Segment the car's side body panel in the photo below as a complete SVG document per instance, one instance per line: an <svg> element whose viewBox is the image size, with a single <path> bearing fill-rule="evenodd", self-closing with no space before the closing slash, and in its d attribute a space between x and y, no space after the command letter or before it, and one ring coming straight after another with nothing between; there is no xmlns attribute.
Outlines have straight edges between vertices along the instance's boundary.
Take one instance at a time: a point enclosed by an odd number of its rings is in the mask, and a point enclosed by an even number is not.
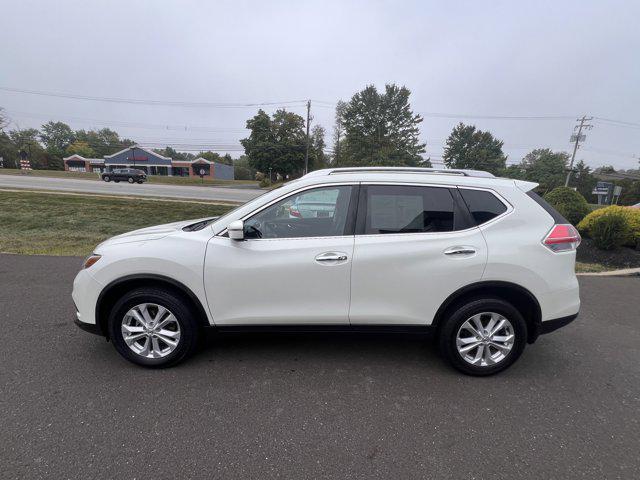
<svg viewBox="0 0 640 480"><path fill-rule="evenodd" d="M451 293L467 284L479 281L482 277L487 257L486 243L478 227L459 232L370 235L356 236L351 284L351 304L349 317L352 324L374 324L427 325L431 323L439 307ZM473 247L475 254L456 256L445 255L444 251L453 246Z"/></svg>
<svg viewBox="0 0 640 480"><path fill-rule="evenodd" d="M348 315L350 291L350 275L354 236L337 237L247 240L238 242L227 237L217 236L209 241L204 268L204 283L212 314L216 325L313 324L348 324ZM345 255L345 260L329 264L316 261L316 257L328 251Z"/></svg>
<svg viewBox="0 0 640 480"><path fill-rule="evenodd" d="M555 253L544 246L541 241L554 225L553 219L529 197L518 189L496 188L497 192L513 205L516 214L508 215L496 222L491 222L480 227L489 247L487 265L482 280L511 282L527 289L537 298L541 306L542 321L563 317L577 313L580 307L578 282L575 273L575 251Z"/></svg>

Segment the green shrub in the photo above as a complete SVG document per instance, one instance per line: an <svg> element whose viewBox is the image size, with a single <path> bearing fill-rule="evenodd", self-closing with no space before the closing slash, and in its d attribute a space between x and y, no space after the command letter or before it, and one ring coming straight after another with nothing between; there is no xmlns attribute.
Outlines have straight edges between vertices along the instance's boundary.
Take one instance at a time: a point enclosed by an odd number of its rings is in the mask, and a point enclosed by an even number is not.
<svg viewBox="0 0 640 480"><path fill-rule="evenodd" d="M596 221L603 216L613 213L618 214L625 218L629 228L625 239L623 245L634 247L640 243L640 209L627 207L617 206L614 205L596 210L587 215L577 226L579 231L586 237L593 237L593 227Z"/></svg>
<svg viewBox="0 0 640 480"><path fill-rule="evenodd" d="M597 248L605 250L612 250L621 246L627 241L630 230L629 224L625 216L619 212L612 211L597 218L592 224L590 233Z"/></svg>
<svg viewBox="0 0 640 480"><path fill-rule="evenodd" d="M267 188L271 186L271 182L269 178L267 177L263 177L259 182L259 187L262 188Z"/></svg>
<svg viewBox="0 0 640 480"><path fill-rule="evenodd" d="M584 197L576 191L568 187L557 187L543 197L548 202L573 225L577 225L590 211L589 205Z"/></svg>

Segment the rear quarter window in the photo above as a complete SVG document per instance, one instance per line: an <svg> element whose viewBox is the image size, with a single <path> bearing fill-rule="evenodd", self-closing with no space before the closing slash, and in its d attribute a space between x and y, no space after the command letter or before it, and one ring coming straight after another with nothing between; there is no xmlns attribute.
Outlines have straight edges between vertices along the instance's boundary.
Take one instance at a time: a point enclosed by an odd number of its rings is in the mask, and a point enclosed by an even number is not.
<svg viewBox="0 0 640 480"><path fill-rule="evenodd" d="M483 224L499 216L507 211L506 205L490 192L481 190L475 190L460 188L459 190L466 205L474 220L477 226Z"/></svg>

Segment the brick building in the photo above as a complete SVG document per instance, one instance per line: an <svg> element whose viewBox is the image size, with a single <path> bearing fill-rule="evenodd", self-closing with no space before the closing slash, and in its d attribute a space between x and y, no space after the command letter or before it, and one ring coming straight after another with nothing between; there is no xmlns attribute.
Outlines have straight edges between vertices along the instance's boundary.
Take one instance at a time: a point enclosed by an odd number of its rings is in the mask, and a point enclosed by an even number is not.
<svg viewBox="0 0 640 480"><path fill-rule="evenodd" d="M227 180L234 180L234 167L232 166L210 161L200 157L189 161L175 160L157 153L149 149L136 146L132 146L110 155L105 156L104 159L86 158L76 154L63 158L65 171L98 172L110 171L120 168L136 168L144 171L149 175L180 176L213 178Z"/></svg>

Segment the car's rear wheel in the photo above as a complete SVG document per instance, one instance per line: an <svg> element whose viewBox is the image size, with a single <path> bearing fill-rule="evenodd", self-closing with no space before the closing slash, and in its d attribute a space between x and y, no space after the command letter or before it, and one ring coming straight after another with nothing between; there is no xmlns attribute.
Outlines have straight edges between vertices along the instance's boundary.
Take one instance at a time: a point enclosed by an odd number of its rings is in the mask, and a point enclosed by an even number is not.
<svg viewBox="0 0 640 480"><path fill-rule="evenodd" d="M106 175L103 178L104 181L106 182L110 182L111 178L110 180L110 176Z"/></svg>
<svg viewBox="0 0 640 480"><path fill-rule="evenodd" d="M140 288L126 293L113 307L108 323L110 337L117 351L126 359L139 365L155 368L175 365L195 351L199 329L196 317L187 303L178 295L171 291L157 288Z"/></svg>
<svg viewBox="0 0 640 480"><path fill-rule="evenodd" d="M455 368L467 374L479 376L495 374L507 368L515 362L522 353L526 344L527 330L526 323L519 311L511 304L499 298L477 298L465 303L460 304L452 310L440 329L439 344L442 354Z"/></svg>
<svg viewBox="0 0 640 480"><path fill-rule="evenodd" d="M131 177L129 177L127 181L129 182L127 183L133 184L135 182L133 178Z"/></svg>

